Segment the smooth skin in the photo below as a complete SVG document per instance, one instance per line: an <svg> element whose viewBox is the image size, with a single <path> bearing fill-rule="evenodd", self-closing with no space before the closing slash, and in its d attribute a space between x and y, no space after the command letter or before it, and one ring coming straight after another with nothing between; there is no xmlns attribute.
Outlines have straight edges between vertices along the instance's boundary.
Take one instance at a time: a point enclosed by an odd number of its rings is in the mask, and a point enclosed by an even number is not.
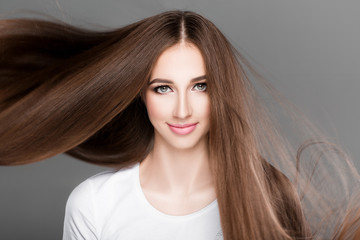
<svg viewBox="0 0 360 240"><path fill-rule="evenodd" d="M153 207L168 215L186 215L198 211L212 202L216 199L214 184L210 171L208 161L209 160L207 138L209 129L210 103L207 91L205 65L200 51L195 45L183 41L165 50L160 56L155 64L144 99L150 120L154 128L154 150L140 163L140 181L142 189L147 199ZM173 132L167 124L188 124L197 122L195 130L185 135L180 135Z"/></svg>

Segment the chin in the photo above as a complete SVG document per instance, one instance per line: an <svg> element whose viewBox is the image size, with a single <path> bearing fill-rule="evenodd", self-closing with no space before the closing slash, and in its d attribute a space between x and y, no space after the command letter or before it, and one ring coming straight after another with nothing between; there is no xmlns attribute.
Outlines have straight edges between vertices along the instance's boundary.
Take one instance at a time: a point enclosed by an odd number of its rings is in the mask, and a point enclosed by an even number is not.
<svg viewBox="0 0 360 240"><path fill-rule="evenodd" d="M193 144L186 142L188 143L178 143L180 144L174 143L173 142L172 147L178 150L187 150L192 149L198 144Z"/></svg>
<svg viewBox="0 0 360 240"><path fill-rule="evenodd" d="M167 132L163 135L159 132L155 132L155 139L158 139L159 143L159 144L164 145L168 145L168 146L177 150L188 150L202 145L205 140L206 142L206 135L202 135L198 133L196 135L196 133L191 136L192 135L185 135L181 136L179 135L175 135L174 136L172 132Z"/></svg>
<svg viewBox="0 0 360 240"><path fill-rule="evenodd" d="M173 148L180 150L186 150L194 148L201 145L201 142L205 140L203 139L198 139L200 138L194 139L185 138L183 139L175 139L169 140L170 143Z"/></svg>

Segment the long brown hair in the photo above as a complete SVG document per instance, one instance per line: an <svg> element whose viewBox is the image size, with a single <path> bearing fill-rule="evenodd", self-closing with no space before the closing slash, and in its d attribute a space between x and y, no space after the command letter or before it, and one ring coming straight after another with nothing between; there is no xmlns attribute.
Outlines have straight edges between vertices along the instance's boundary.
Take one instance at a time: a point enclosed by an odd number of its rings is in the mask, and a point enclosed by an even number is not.
<svg viewBox="0 0 360 240"><path fill-rule="evenodd" d="M0 20L0 165L25 164L38 161L63 153L91 163L121 168L142 161L153 148L153 127L150 122L141 95L147 85L154 63L165 49L183 40L195 44L200 50L204 58L211 106L211 114L209 135L210 165L216 181L216 191L224 239L302 239L321 238L321 234L316 235L316 230L308 224L313 222L307 214L304 201L309 201L309 206L326 206L315 221L319 222L330 207L323 204L323 198L313 198L322 205L314 205L310 194L318 193L309 176L303 176L298 161L293 160L287 146L271 120L264 104L258 99L255 88L249 79L248 71L254 73L249 65L212 22L194 12L186 11L168 11L111 31L90 31L66 24L34 19ZM349 235L349 227L358 222L357 215L344 214L344 220L339 222L332 236L340 240ZM280 171L284 165L290 172Z"/></svg>

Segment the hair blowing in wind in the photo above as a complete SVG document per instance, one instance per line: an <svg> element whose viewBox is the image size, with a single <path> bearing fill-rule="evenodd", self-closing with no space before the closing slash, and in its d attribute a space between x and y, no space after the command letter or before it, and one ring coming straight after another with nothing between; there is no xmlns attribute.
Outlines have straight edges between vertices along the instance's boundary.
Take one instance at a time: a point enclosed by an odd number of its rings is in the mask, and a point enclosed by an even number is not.
<svg viewBox="0 0 360 240"><path fill-rule="evenodd" d="M148 118L142 95L156 60L165 49L181 41L186 41L199 47L205 61L208 89L211 105L210 129L208 135L211 169L216 181L216 191L224 239L228 240L243 239L351 239L360 238L359 224L360 211L358 197L359 176L346 155L335 145L323 140L318 132L301 114L294 112L294 108L284 100L258 75L211 21L193 12L187 11L168 11L111 31L91 31L63 23L32 19L16 19L0 20L0 165L21 165L43 160L61 153L92 163L120 168L132 165L143 160L152 149L154 130ZM280 130L270 108L261 101L250 76L254 77L257 82L288 115L306 138L312 137L296 150Z"/></svg>

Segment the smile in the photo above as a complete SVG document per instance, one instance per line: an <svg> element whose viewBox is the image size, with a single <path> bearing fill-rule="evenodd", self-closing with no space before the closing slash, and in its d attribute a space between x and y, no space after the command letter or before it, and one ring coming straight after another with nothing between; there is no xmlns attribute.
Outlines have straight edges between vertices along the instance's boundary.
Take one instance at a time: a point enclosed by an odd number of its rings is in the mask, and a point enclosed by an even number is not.
<svg viewBox="0 0 360 240"><path fill-rule="evenodd" d="M181 135L185 135L191 133L196 127L197 123L193 123L195 124L186 124L180 125L168 124L169 128L175 133Z"/></svg>

